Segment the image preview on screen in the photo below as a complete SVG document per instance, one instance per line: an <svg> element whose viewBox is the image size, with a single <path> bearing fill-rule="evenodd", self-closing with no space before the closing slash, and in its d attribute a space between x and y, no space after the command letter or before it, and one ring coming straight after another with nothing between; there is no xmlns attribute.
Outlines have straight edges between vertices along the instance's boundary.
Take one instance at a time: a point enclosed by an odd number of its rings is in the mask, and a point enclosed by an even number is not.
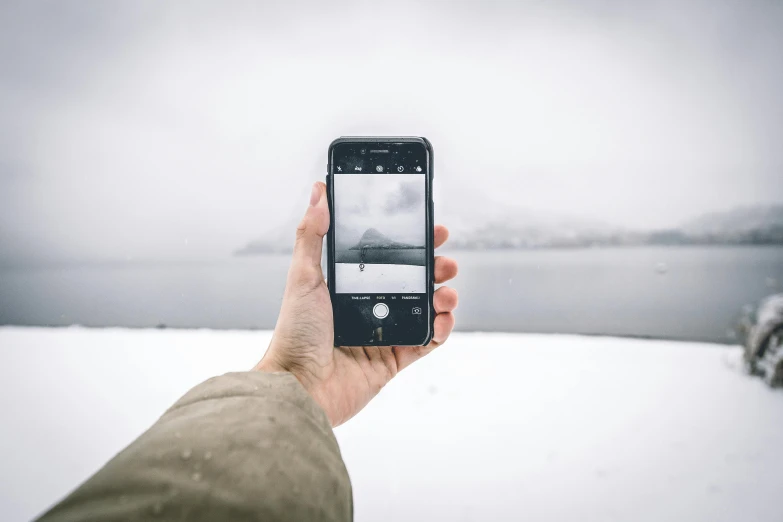
<svg viewBox="0 0 783 522"><path fill-rule="evenodd" d="M426 293L426 176L422 174L334 174L335 243L335 292L343 294L367 294L371 293L398 294Z"/></svg>

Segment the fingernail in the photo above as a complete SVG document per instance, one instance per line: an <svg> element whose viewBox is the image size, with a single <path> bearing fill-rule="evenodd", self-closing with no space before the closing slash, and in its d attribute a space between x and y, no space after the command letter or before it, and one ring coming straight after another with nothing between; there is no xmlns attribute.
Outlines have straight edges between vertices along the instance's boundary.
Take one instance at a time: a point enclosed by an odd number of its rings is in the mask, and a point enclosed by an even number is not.
<svg viewBox="0 0 783 522"><path fill-rule="evenodd" d="M321 191L318 182L313 185L310 202L310 206L316 206L318 203L320 199L321 195Z"/></svg>

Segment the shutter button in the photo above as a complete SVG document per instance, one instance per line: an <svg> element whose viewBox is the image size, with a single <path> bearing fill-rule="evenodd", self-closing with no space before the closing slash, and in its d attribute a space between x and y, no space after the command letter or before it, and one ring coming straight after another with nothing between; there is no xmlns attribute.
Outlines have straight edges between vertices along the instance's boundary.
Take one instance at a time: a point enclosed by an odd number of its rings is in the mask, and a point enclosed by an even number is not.
<svg viewBox="0 0 783 522"><path fill-rule="evenodd" d="M375 317L379 319L383 319L387 317L389 313L389 307L384 303L377 303L373 308L373 313Z"/></svg>

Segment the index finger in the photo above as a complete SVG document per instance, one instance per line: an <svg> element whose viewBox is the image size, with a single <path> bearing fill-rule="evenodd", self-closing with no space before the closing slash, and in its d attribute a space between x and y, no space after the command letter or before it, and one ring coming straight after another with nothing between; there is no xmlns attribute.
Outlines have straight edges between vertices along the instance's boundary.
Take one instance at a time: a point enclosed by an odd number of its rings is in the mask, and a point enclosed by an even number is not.
<svg viewBox="0 0 783 522"><path fill-rule="evenodd" d="M443 245L447 240L449 236L449 232L446 226L440 225L435 225L434 230L434 247L437 248Z"/></svg>

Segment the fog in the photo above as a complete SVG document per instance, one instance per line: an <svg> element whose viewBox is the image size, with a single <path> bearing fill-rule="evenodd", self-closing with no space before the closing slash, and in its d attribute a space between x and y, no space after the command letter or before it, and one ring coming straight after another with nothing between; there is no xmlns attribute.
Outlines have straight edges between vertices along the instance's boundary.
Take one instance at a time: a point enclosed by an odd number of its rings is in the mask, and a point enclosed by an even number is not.
<svg viewBox="0 0 783 522"><path fill-rule="evenodd" d="M772 1L580 2L360 2L324 5L320 2L116 3L3 2L0 14L0 262L223 258L245 243L294 224L307 205L311 182L324 178L328 143L340 135L424 135L435 147L437 220L448 223L469 214L481 217L483 208L568 216L632 228L670 227L704 212L783 201L783 52L783 3Z"/></svg>

